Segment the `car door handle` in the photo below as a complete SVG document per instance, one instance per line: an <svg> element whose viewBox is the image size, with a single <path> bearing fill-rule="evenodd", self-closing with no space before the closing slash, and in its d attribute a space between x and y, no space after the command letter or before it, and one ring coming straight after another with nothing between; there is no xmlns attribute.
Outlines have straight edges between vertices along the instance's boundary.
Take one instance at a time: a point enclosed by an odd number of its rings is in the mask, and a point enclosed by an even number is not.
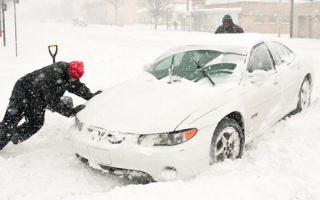
<svg viewBox="0 0 320 200"><path fill-rule="evenodd" d="M276 81L275 80L274 85L278 85L278 81Z"/></svg>

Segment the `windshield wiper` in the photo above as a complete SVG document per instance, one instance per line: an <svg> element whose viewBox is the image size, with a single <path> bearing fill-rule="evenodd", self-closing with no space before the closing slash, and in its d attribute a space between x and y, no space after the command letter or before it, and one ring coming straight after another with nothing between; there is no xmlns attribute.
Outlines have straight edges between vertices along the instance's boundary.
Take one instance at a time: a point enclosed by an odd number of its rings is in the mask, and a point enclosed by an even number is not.
<svg viewBox="0 0 320 200"><path fill-rule="evenodd" d="M170 67L168 69L170 77L170 82L168 83L173 84L174 82L174 80L173 82L172 77L174 69L174 63L173 65L175 56L174 54L172 60Z"/></svg>
<svg viewBox="0 0 320 200"><path fill-rule="evenodd" d="M197 65L197 66L203 73L210 81L213 85L214 87L216 85L211 78L204 68L201 66L200 67L199 61L200 59L199 58L195 61Z"/></svg>

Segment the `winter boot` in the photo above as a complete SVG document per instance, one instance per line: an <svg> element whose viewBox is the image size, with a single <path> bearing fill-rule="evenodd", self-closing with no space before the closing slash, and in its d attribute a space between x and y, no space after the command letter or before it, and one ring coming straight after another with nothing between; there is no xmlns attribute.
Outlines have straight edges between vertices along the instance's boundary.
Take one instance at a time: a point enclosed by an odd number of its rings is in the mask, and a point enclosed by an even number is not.
<svg viewBox="0 0 320 200"><path fill-rule="evenodd" d="M11 134L7 134L3 129L0 129L0 150L2 150L11 140Z"/></svg>

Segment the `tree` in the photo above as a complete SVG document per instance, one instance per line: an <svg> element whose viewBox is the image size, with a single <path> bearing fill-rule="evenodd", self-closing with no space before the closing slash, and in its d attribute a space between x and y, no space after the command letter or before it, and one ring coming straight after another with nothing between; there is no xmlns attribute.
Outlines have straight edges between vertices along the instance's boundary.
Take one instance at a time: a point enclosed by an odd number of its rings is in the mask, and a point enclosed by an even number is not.
<svg viewBox="0 0 320 200"><path fill-rule="evenodd" d="M106 0L114 7L115 11L115 22L117 26L118 23L118 10L123 4L123 2L124 4L126 0Z"/></svg>
<svg viewBox="0 0 320 200"><path fill-rule="evenodd" d="M146 7L147 9L151 14L155 21L155 29L157 29L158 20L160 17L168 15L168 10L172 10L170 7L170 6L173 1L174 0L140 0L138 1L139 5Z"/></svg>

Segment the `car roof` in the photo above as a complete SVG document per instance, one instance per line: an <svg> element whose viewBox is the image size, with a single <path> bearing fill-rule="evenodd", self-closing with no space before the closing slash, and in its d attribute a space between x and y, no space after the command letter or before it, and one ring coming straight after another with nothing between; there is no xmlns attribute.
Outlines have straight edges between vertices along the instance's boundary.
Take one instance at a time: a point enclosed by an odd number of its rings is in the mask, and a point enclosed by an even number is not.
<svg viewBox="0 0 320 200"><path fill-rule="evenodd" d="M261 34L255 33L231 34L213 34L211 33L209 34L191 41L190 40L183 43L181 45L175 46L160 56L155 62L172 55L175 54L187 51L200 50L214 50L218 51L231 52L244 55L247 55L252 48L256 45L262 42L266 42L270 40Z"/></svg>
<svg viewBox="0 0 320 200"><path fill-rule="evenodd" d="M261 34L256 33L252 33L232 34L213 34L211 33L203 37L197 39L193 41L189 41L188 44L184 44L187 45L219 45L226 46L243 47L249 49L250 49L257 44L262 42L268 40L266 37Z"/></svg>

